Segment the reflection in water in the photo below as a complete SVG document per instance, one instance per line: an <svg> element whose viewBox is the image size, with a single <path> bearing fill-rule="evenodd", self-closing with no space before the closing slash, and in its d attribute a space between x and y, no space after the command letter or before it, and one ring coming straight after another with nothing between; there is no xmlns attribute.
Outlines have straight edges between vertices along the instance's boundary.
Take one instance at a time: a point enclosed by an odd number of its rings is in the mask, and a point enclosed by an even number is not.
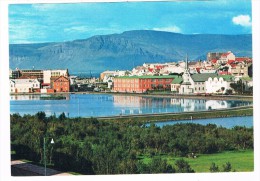
<svg viewBox="0 0 260 181"><path fill-rule="evenodd" d="M28 114L34 114L40 111L46 112L46 115L49 116L54 114L58 115L63 112L71 117L77 117L79 116L86 117L113 116L120 115L143 114L160 113L182 112L193 111L201 111L213 109L222 109L252 104L253 103L242 101L209 100L189 99L170 98L166 97L162 98L158 97L127 96L121 95L97 94L63 94L66 96L66 100L41 100L40 96L47 96L45 95L16 95L10 97L11 113Z"/></svg>

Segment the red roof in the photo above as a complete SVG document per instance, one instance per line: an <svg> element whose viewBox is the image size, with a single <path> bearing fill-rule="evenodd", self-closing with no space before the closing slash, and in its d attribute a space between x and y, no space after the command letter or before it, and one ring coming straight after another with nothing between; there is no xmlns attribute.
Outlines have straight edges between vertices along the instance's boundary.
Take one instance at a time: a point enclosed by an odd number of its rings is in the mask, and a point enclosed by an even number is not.
<svg viewBox="0 0 260 181"><path fill-rule="evenodd" d="M199 74L200 72L200 68L196 68L196 70Z"/></svg>
<svg viewBox="0 0 260 181"><path fill-rule="evenodd" d="M42 83L42 86L50 86L50 83Z"/></svg>
<svg viewBox="0 0 260 181"><path fill-rule="evenodd" d="M148 68L148 69L151 73L153 70L152 68Z"/></svg>
<svg viewBox="0 0 260 181"><path fill-rule="evenodd" d="M236 64L230 64L232 68L236 67Z"/></svg>
<svg viewBox="0 0 260 181"><path fill-rule="evenodd" d="M231 53L229 52L225 53L224 53L220 56L222 57L226 57Z"/></svg>
<svg viewBox="0 0 260 181"><path fill-rule="evenodd" d="M228 60L227 64L231 64L236 61L234 60Z"/></svg>
<svg viewBox="0 0 260 181"><path fill-rule="evenodd" d="M231 73L227 71L219 71L218 74L223 75L230 75Z"/></svg>
<svg viewBox="0 0 260 181"><path fill-rule="evenodd" d="M212 59L211 61L212 63L216 63L217 61L217 59Z"/></svg>
<svg viewBox="0 0 260 181"><path fill-rule="evenodd" d="M251 62L253 61L249 58L247 57L236 57L235 60L239 62L244 62L242 61Z"/></svg>

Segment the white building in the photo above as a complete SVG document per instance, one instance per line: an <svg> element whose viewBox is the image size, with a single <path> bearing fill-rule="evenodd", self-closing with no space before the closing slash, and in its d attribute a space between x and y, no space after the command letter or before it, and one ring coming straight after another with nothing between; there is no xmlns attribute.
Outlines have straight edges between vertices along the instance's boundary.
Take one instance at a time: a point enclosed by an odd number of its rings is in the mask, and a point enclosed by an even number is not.
<svg viewBox="0 0 260 181"><path fill-rule="evenodd" d="M211 77L210 76L206 82L205 81L206 93L220 93L222 94L226 92L226 90L231 89L230 84L234 82L233 76L227 75L222 75L224 76Z"/></svg>
<svg viewBox="0 0 260 181"><path fill-rule="evenodd" d="M68 77L69 75L68 73L68 69L62 70L62 69L60 70L43 70L43 82L46 83L51 83L51 77L58 77L63 76Z"/></svg>
<svg viewBox="0 0 260 181"><path fill-rule="evenodd" d="M38 79L10 79L9 81L10 89L10 93L31 93L38 89L39 91L40 89L40 81L39 83Z"/></svg>
<svg viewBox="0 0 260 181"><path fill-rule="evenodd" d="M189 72L188 63L188 58L186 57L185 71L184 72L182 76L183 81L182 82L179 89L179 93L182 94L189 94L193 93L193 87L191 83L192 79L191 81L191 76Z"/></svg>

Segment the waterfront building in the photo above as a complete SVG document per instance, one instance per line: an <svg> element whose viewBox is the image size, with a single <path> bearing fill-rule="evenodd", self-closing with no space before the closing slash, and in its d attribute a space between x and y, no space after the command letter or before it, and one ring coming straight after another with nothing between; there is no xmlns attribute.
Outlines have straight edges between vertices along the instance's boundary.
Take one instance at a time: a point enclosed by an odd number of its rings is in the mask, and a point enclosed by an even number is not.
<svg viewBox="0 0 260 181"><path fill-rule="evenodd" d="M234 83L234 77L229 75L218 75L220 76L210 77L209 77L207 81L205 81L206 94L207 93L219 93L223 94L229 89L231 89L230 84L233 83Z"/></svg>
<svg viewBox="0 0 260 181"><path fill-rule="evenodd" d="M52 77L51 80L51 86L55 93L56 92L69 92L70 90L70 82L69 78L68 78L64 76L59 76L61 77L56 78L58 77Z"/></svg>
<svg viewBox="0 0 260 181"><path fill-rule="evenodd" d="M165 76L129 76L115 77L114 80L114 86L113 91L118 92L135 92L140 93L145 92L148 90L170 90L171 88L171 82L178 76L172 75L169 75Z"/></svg>
<svg viewBox="0 0 260 181"><path fill-rule="evenodd" d="M27 93L40 92L40 81L37 79L10 79L9 82L10 89L10 93Z"/></svg>
<svg viewBox="0 0 260 181"><path fill-rule="evenodd" d="M182 76L176 76L175 78L171 83L171 90L172 92L176 92L179 93L180 88L182 81L183 81Z"/></svg>
<svg viewBox="0 0 260 181"><path fill-rule="evenodd" d="M51 77L61 77L59 76L69 77L69 74L68 69L59 69L55 70L43 70L43 83L51 83Z"/></svg>
<svg viewBox="0 0 260 181"><path fill-rule="evenodd" d="M186 55L186 60L184 74L183 72L182 78L183 80L180 86L179 91L180 94L189 94L193 93L193 87L191 83L192 79L191 81L191 77L188 66L188 58Z"/></svg>

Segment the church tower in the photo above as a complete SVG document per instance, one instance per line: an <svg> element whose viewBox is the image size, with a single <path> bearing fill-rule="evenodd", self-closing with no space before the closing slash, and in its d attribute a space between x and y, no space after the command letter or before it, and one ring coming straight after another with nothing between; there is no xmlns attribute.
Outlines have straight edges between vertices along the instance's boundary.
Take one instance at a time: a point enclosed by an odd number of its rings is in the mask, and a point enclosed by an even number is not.
<svg viewBox="0 0 260 181"><path fill-rule="evenodd" d="M183 74L182 77L183 81L180 87L180 94L189 94L193 92L191 81L191 78L188 66L188 56L186 55L185 69Z"/></svg>

